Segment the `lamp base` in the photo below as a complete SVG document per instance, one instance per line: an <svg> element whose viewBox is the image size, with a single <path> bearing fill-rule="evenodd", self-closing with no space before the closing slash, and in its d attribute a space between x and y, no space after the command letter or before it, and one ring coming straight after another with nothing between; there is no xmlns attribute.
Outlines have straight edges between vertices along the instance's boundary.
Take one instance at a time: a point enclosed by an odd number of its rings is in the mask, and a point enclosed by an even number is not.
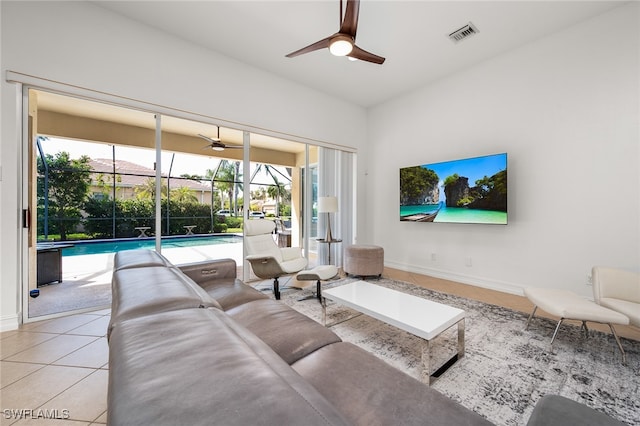
<svg viewBox="0 0 640 426"><path fill-rule="evenodd" d="M330 217L330 213L327 213L327 229L325 238L325 242L329 242L333 241L332 233L331 232Z"/></svg>

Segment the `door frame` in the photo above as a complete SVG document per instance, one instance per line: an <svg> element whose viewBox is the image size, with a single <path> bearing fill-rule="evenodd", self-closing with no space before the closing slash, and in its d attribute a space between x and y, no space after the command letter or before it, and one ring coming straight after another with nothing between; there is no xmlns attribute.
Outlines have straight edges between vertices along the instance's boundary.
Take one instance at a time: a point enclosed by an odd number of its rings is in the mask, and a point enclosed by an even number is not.
<svg viewBox="0 0 640 426"><path fill-rule="evenodd" d="M23 211L18 226L21 230L18 246L20 254L20 280L19 301L21 308L22 323L26 323L64 316L74 313L93 311L100 308L90 308L29 318L28 306L30 286L36 283L36 259L37 253L35 244L37 229L37 196L31 188L38 184L32 180L37 176L34 142L37 135L32 129L36 128L30 113L29 91L33 89L50 92L57 94L149 113L159 116L163 115L240 130L248 134L254 133L304 144L308 152L309 146L324 147L349 152L357 152L352 148L323 142L313 139L256 127L211 116L184 111L161 105L149 103L131 98L127 98L12 71L6 71L6 81L18 85L20 94L18 104L20 127L22 131L20 153L21 157L20 172L21 178L19 192L21 196L19 203ZM302 217L310 219L308 200L306 197L302 202ZM308 228L302 232L303 246L308 252ZM249 144L246 144L243 161L249 166ZM248 217L249 205L245 204L243 216ZM245 192L251 186L245 185ZM305 165L308 167L308 154ZM305 228L310 223L307 219ZM159 245L160 235L157 239Z"/></svg>

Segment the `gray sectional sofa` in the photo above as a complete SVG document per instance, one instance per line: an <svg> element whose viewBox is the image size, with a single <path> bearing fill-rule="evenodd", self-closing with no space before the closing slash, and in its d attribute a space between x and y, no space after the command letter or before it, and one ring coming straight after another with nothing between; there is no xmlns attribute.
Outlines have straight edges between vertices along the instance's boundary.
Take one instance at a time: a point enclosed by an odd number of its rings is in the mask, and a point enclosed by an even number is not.
<svg viewBox="0 0 640 426"><path fill-rule="evenodd" d="M342 340L330 330L283 304L264 295L236 278L236 263L229 259L175 266L152 250L133 250L116 253L112 285L112 312L108 332L109 346L108 424L112 426L127 425L266 425L288 426L293 425L490 425L487 420L363 350ZM578 424L620 426L618 422L585 406L559 396L551 395L542 399L532 414L527 426L548 426Z"/></svg>
<svg viewBox="0 0 640 426"><path fill-rule="evenodd" d="M109 326L109 365L108 420L110 425L401 425L489 425L487 420L354 345L344 342L330 330L283 304L266 296L236 279L236 266L233 260L219 260L176 267L156 252L145 250L121 251L115 257L111 322Z"/></svg>

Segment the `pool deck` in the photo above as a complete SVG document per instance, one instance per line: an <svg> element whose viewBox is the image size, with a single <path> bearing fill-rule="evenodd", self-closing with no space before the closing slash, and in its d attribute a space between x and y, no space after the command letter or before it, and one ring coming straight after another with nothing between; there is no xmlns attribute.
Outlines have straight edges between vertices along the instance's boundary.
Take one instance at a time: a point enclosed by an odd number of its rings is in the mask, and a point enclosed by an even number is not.
<svg viewBox="0 0 640 426"><path fill-rule="evenodd" d="M105 254L97 254L70 256L63 256L63 280L78 280L105 281L110 282L111 278L114 253L109 253ZM185 263L224 258L232 258L238 265L242 265L243 254L241 241L240 243L207 245L189 247L173 248L164 248L160 251L165 257L175 265Z"/></svg>
<svg viewBox="0 0 640 426"><path fill-rule="evenodd" d="M111 303L111 283L114 257L116 253L91 254L68 256L62 256L62 268L63 282L39 287L40 295L36 298L28 298L28 311L30 319L44 319L56 317L70 311L80 312L98 308L108 308ZM243 262L243 241L235 243L216 244L185 247L162 248L162 254L174 265L201 261L230 258L236 262L238 269L238 278L244 279L242 275ZM289 276L281 277L281 288L288 287L302 288L314 284L308 281L297 281L294 274ZM252 275L245 282L258 288L270 289L272 285L272 280L262 280ZM315 266L317 261L315 253L309 253L309 267Z"/></svg>
<svg viewBox="0 0 640 426"><path fill-rule="evenodd" d="M111 283L114 253L93 254L62 257L62 264L63 282L39 287L41 296L29 299L29 318L56 314L67 311L107 306L111 304ZM193 262L225 258L232 258L240 268L243 264L243 245L241 241L237 243L208 245L174 248L163 248L161 253L175 265Z"/></svg>

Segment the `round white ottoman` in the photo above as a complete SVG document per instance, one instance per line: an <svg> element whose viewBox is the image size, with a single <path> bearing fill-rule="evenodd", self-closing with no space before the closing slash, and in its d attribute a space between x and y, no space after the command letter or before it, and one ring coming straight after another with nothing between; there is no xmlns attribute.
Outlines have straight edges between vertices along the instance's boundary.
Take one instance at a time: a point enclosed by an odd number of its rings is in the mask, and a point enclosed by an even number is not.
<svg viewBox="0 0 640 426"><path fill-rule="evenodd" d="M364 277L369 276L381 276L384 268L384 251L382 247L371 245L350 245L345 247L344 258L344 264L343 268L345 273Z"/></svg>

